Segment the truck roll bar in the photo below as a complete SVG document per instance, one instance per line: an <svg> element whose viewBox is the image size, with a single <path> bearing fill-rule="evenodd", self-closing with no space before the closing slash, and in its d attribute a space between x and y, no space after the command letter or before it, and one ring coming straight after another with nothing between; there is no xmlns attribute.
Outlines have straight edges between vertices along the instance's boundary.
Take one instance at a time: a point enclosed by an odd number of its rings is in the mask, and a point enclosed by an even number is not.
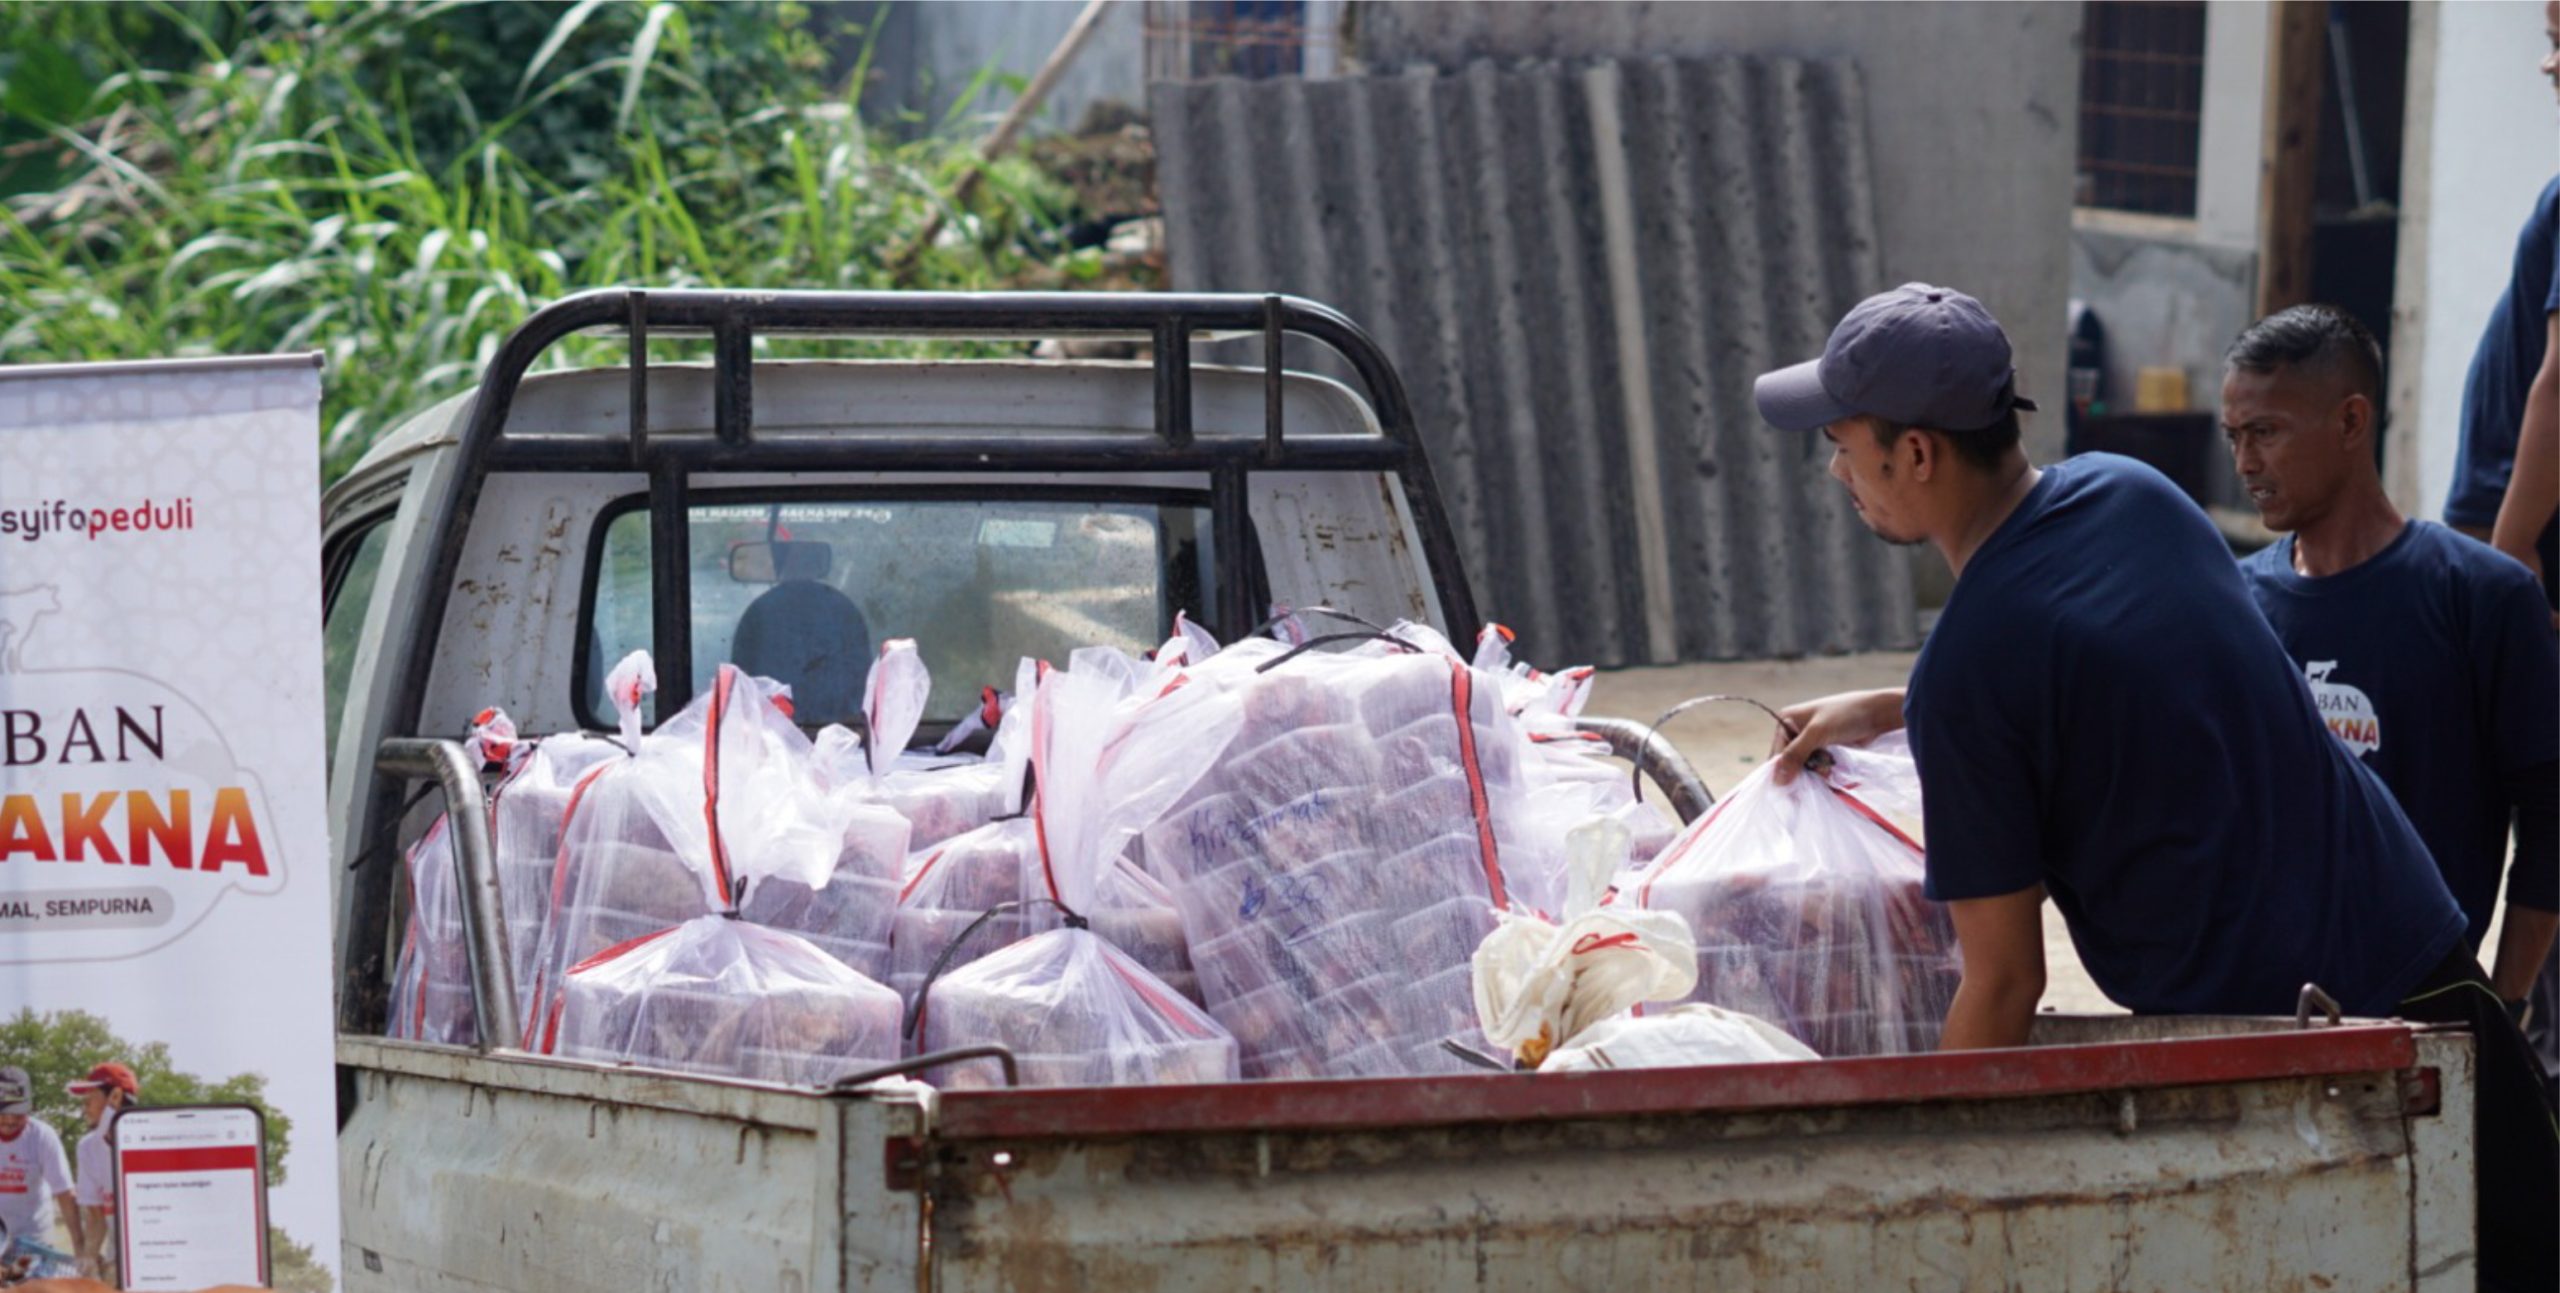
<svg viewBox="0 0 2560 1293"><path fill-rule="evenodd" d="M570 295L535 312L503 342L483 374L453 457L454 466L422 500L421 531L430 536L415 614L402 641L387 643L383 666L392 674L382 734L395 740L427 736L424 703L441 632L479 500L492 470L645 474L651 520L652 651L660 681L656 713L669 716L693 698L688 502L693 474L706 471L1201 473L1208 478L1219 595L1204 617L1228 641L1246 636L1267 609L1254 605L1247 481L1253 471L1385 471L1397 475L1445 623L1461 631L1480 621L1402 380L1377 342L1343 314L1311 300L1278 294L784 291L613 288ZM1153 415L1148 433L1093 431L1027 438L909 433L836 436L758 432L753 394L755 338L770 335L976 338L1106 336L1145 338L1152 346ZM568 435L507 425L522 382L546 353L575 334L618 331L630 338L627 436ZM1378 420L1381 435L1285 435L1283 340L1291 334L1323 345L1342 357ZM1264 417L1259 436L1197 436L1192 397L1195 338L1262 337ZM649 431L649 339L658 333L711 336L714 392L712 433ZM387 877L361 868L351 875L349 945L378 946L388 926ZM399 788L379 780L367 801L363 831L370 851L396 848ZM343 1027L366 1032L378 1002L360 996L340 1003ZM405 749L399 760L431 756Z"/></svg>

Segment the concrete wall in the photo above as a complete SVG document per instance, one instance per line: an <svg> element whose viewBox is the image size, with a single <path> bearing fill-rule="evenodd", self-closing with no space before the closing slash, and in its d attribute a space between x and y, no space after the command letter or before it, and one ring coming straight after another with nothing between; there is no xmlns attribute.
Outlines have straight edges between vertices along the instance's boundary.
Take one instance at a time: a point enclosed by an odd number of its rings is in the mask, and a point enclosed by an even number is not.
<svg viewBox="0 0 2560 1293"><path fill-rule="evenodd" d="M1474 59L1781 54L1854 58L1865 78L1882 262L1886 281L1926 280L1956 286L1980 297L2008 329L2018 350L2021 389L2060 408L2071 268L2068 241L2077 128L2080 9L2076 4L1798 2L1789 4L1537 3L1357 3L1351 13L1350 51L1372 69L1424 62L1455 69ZM2039 457L2058 455L2064 434L2061 417L2029 415L2029 442Z"/></svg>
<svg viewBox="0 0 2560 1293"><path fill-rule="evenodd" d="M922 113L927 127L937 125L982 68L992 65L1002 73L1029 79L1068 30L1084 6L1081 0L912 0L890 6L880 28L872 61L879 80L864 106L873 112L907 110ZM1136 107L1144 103L1144 4L1137 0L1118 0L1050 95L1035 122L1035 128L1073 128L1096 102L1114 101ZM967 115L991 122L1015 99L1011 89L992 83L970 103Z"/></svg>
<svg viewBox="0 0 2560 1293"><path fill-rule="evenodd" d="M2541 187L2560 165L2560 126L2551 85L2534 67L2544 49L2541 6L2529 3L2421 3L2412 5L2399 250L2395 288L2392 419L2405 434L2388 439L2386 474L2396 502L2413 516L2440 517L2458 443L2460 400L2467 369L2491 309L2509 277L2515 240Z"/></svg>
<svg viewBox="0 0 2560 1293"><path fill-rule="evenodd" d="M2252 321L2257 257L2249 247L2216 246L2197 236L2193 222L2082 212L2075 220L2071 239L2072 293L2095 308L2107 335L2106 399L2113 410L2130 411L2139 368L2172 365L2186 371L2191 407L2212 407L2218 399L2222 352L2232 338ZM2218 473L2208 498L2233 502L2221 487L2231 483Z"/></svg>
<svg viewBox="0 0 2560 1293"><path fill-rule="evenodd" d="M2271 12L2266 0L2220 0L2207 8L2204 85L2199 134L2197 211L2193 230L2196 241L2221 248L2254 249L2257 245L2267 57Z"/></svg>
<svg viewBox="0 0 2560 1293"><path fill-rule="evenodd" d="M2090 304L2107 332L2108 348L2106 391L2111 407L2130 410L2140 368L2171 365L2186 371L2191 407L2210 407L2217 401L2221 351L2254 316L2264 93L2270 7L2264 0L2223 0L2207 9L2203 98L2199 128L2197 211L2192 219L2085 209L2072 216L2071 289L2073 297ZM2227 472L2207 477L2216 501L2234 501Z"/></svg>

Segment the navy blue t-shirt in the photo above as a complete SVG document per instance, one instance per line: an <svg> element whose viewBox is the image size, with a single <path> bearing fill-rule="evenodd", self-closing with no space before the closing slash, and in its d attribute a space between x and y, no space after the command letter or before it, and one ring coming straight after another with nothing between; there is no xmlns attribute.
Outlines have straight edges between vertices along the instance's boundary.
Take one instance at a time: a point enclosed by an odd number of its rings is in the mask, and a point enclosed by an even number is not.
<svg viewBox="0 0 2560 1293"><path fill-rule="evenodd" d="M2424 840L2467 918L2469 942L2478 949L2497 899L2513 814L2507 780L2560 759L2560 650L2541 591L2525 566L2486 545L2433 523L2414 521L2384 550L2349 570L2314 579L2295 573L2290 535L2242 561L2243 576L2281 643L2302 669L2331 732L2388 786ZM2545 910L2560 910L2560 877L2538 858L2517 868L2508 901Z"/></svg>
<svg viewBox="0 0 2560 1293"><path fill-rule="evenodd" d="M2494 524L2512 470L2526 398L2544 354L2546 320L2560 303L2560 175L2545 185L2517 241L2509 282L2494 306L2469 368L2463 395L2458 455L2443 518L2450 524L2485 528ZM2552 600L2555 576L2560 576L2560 517L2538 539L2547 602Z"/></svg>
<svg viewBox="0 0 2560 1293"><path fill-rule="evenodd" d="M2413 828L2385 788L2332 738L2303 679L2256 608L2222 537L2189 499L2155 469L2121 457L2091 453L2054 466L1969 561L1914 666L1903 710L1924 793L1928 896L1945 901L2005 895L2042 883L2066 920L2086 970L2108 997L2137 1012L2287 1014L2306 982L2317 982L2353 1013L2384 1014L2461 943L2465 920Z"/></svg>

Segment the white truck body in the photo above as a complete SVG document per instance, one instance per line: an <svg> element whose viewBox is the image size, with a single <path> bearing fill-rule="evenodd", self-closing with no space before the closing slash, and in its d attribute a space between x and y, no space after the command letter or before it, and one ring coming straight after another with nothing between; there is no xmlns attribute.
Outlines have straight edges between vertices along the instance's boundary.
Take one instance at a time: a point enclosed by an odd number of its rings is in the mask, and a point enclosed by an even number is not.
<svg viewBox="0 0 2560 1293"><path fill-rule="evenodd" d="M655 489L664 465L614 470L575 441L703 444L722 424L724 367L540 375L505 385L500 434L544 443L475 469L474 410L498 385L429 410L387 438L328 497L333 830L339 849L340 1080L345 1282L351 1290L782 1290L1795 1288L1799 1289L2468 1289L2473 1273L2469 1038L2396 1022L2048 1017L2022 1050L1681 1070L942 1093L896 1078L836 1091L798 1090L381 1039L382 998L398 928L386 843L413 837L437 807L376 768L385 741L453 734L483 705L505 705L528 735L576 727L601 526ZM753 365L754 434L797 445L783 467L701 449L682 488L868 495L1115 491L1245 500L1269 600L1470 628L1427 472L1367 466L1257 469L1223 485L1203 457L1258 443L1351 446L1412 433L1370 395L1304 374L1185 369L1189 458L1012 470L996 442L1166 444L1166 365L813 362ZM935 440L990 447L912 470L882 469L865 442ZM1076 613L1033 600L1032 622ZM829 442L860 467L830 468Z"/></svg>

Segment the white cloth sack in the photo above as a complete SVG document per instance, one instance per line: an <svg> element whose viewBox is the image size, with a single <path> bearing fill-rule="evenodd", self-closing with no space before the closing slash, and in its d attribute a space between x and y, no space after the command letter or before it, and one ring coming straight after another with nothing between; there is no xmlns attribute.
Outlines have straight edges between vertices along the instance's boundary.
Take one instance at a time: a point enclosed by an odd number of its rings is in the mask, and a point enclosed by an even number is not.
<svg viewBox="0 0 2560 1293"><path fill-rule="evenodd" d="M1722 1064L1800 1062L1821 1058L1811 1049L1765 1020L1710 1005L1688 1004L1640 1017L1625 1016L1601 1021L1578 1033L1571 1044L1547 1055L1540 1072L1569 1072L1614 1069L1689 1067Z"/></svg>

